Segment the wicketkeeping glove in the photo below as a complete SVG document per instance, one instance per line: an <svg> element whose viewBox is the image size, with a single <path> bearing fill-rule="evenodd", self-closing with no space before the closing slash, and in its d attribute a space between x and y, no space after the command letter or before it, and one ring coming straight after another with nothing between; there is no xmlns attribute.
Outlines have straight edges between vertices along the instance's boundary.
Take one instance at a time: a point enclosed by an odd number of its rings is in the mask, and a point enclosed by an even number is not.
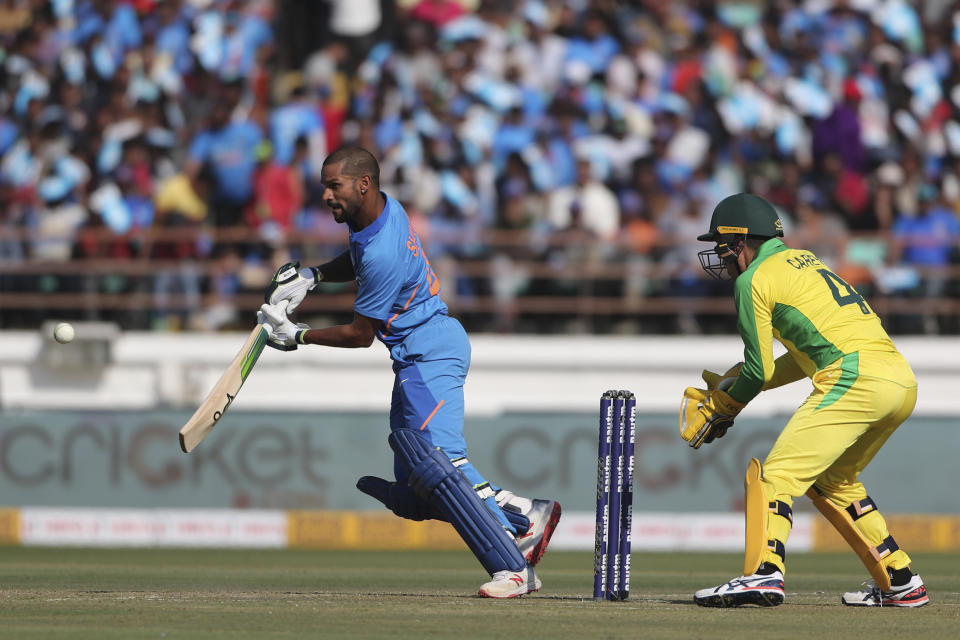
<svg viewBox="0 0 960 640"><path fill-rule="evenodd" d="M291 314L300 304L308 291L312 290L322 278L321 272L313 267L300 268L299 262L290 262L281 266L274 275L264 295L265 302L271 305L275 305L284 300L288 300L289 304L287 310Z"/></svg>
<svg viewBox="0 0 960 640"><path fill-rule="evenodd" d="M696 450L704 443L711 443L714 439L722 437L733 424L736 417L745 405L734 400L723 390L716 389L712 391L690 387L684 391L679 418L680 435Z"/></svg>
<svg viewBox="0 0 960 640"><path fill-rule="evenodd" d="M284 307L288 306L284 300L277 305L263 304L257 314L258 323L263 324L269 327L270 336L267 345L279 350L288 351L295 350L298 344L302 344L302 336L311 327L304 323L294 323L288 318Z"/></svg>
<svg viewBox="0 0 960 640"><path fill-rule="evenodd" d="M725 373L720 374L707 370L702 370L702 378L707 385L707 390L712 391L718 388L725 391L735 382L744 364L742 361L729 368Z"/></svg>

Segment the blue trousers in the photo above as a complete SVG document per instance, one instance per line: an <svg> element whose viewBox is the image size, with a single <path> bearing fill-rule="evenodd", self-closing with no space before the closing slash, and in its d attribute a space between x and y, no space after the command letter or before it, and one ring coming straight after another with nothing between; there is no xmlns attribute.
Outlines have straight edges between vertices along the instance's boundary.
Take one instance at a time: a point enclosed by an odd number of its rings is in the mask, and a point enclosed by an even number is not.
<svg viewBox="0 0 960 640"><path fill-rule="evenodd" d="M456 319L445 316L436 316L432 320L411 332L402 342L391 349L395 376L391 402L390 421L391 430L406 428L421 431L452 460L467 457L467 447L463 432L464 420L464 399L463 388L470 363L471 348L466 332ZM475 489L489 483L470 462L457 466ZM487 497L486 503L501 524L512 533L517 533L492 497ZM399 459L395 459L395 474L398 482L407 482L407 470ZM490 485L495 492L499 487Z"/></svg>

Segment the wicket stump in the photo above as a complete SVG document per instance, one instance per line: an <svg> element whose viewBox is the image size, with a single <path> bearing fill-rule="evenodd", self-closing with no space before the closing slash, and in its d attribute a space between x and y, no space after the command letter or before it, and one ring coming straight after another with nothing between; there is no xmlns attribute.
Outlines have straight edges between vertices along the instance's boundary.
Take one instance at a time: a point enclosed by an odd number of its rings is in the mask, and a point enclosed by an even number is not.
<svg viewBox="0 0 960 640"><path fill-rule="evenodd" d="M626 600L629 595L634 459L636 412L636 402L633 394L625 390L610 390L601 395L598 455L596 520L594 566L594 600Z"/></svg>

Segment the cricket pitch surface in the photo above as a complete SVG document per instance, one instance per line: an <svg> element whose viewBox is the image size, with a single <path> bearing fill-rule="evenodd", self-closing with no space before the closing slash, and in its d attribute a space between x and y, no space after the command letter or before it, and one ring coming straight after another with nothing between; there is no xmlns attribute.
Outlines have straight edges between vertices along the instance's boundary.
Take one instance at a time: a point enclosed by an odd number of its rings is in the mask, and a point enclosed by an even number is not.
<svg viewBox="0 0 960 640"><path fill-rule="evenodd" d="M810 638L955 637L960 620L960 554L915 554L912 567L924 577L932 604L919 609L851 608L840 605L841 593L857 588L868 576L853 553L788 556L785 604L775 608L708 609L695 606L691 593L735 577L743 564L740 554L674 553L633 553L631 598L624 602L594 602L592 598L592 552L548 552L536 569L544 584L540 592L504 602L475 596L486 575L468 552L358 552L293 550L103 549L2 547L0 551L0 638L142 639L219 638L234 640L274 638L515 638L556 640L600 638Z"/></svg>

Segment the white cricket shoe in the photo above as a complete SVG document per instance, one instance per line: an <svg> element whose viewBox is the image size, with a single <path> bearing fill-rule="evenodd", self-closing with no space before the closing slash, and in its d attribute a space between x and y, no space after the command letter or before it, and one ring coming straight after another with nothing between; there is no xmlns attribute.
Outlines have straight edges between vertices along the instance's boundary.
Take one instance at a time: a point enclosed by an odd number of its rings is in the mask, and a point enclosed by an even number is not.
<svg viewBox="0 0 960 640"><path fill-rule="evenodd" d="M882 591L872 579L861 584L867 587L866 590L847 592L842 596L842 604L849 606L907 607L920 607L928 604L929 600L925 586L919 575L913 575L911 579L905 586L893 586L890 591Z"/></svg>
<svg viewBox="0 0 960 640"><path fill-rule="evenodd" d="M556 501L541 499L530 499L518 496L507 490L500 489L495 496L498 505L506 512L512 512L524 516L529 522L529 526L526 532L515 536L515 540L528 565L535 566L541 561L562 514L561 505Z"/></svg>
<svg viewBox="0 0 960 640"><path fill-rule="evenodd" d="M533 568L529 566L518 572L506 570L496 572L490 581L482 585L477 596L484 597L502 599L518 597L537 591L541 588L542 584L540 580L536 575Z"/></svg>
<svg viewBox="0 0 960 640"><path fill-rule="evenodd" d="M694 600L697 605L708 607L736 607L744 605L776 606L782 603L784 599L784 587L783 576L780 570L768 575L753 574L749 576L741 576L717 587L698 590L694 595Z"/></svg>
<svg viewBox="0 0 960 640"><path fill-rule="evenodd" d="M547 548L561 516L561 506L557 501L534 499L532 507L525 515L530 521L530 527L526 533L515 538L520 551L531 566L535 566L541 559Z"/></svg>

